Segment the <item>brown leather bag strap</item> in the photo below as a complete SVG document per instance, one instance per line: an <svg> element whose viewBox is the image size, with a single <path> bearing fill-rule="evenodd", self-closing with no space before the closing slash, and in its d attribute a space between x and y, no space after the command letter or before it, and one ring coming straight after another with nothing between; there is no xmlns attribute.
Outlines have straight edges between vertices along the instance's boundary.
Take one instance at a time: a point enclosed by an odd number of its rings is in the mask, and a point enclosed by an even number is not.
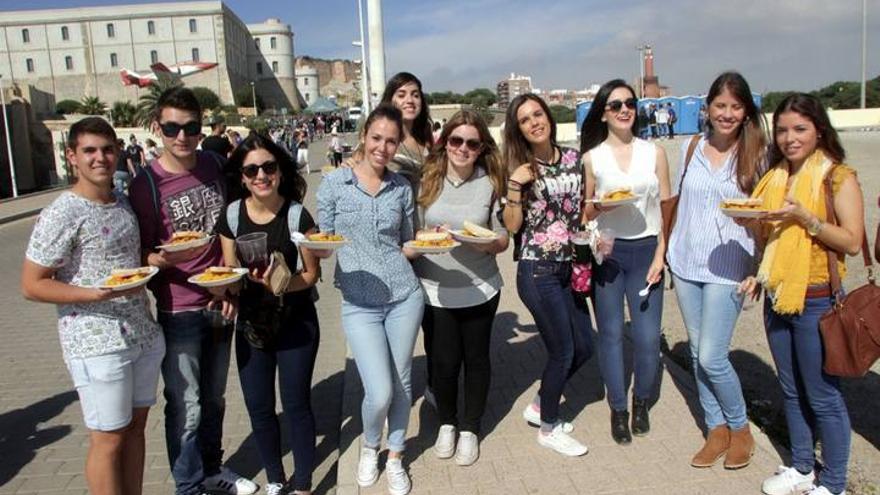
<svg viewBox="0 0 880 495"><path fill-rule="evenodd" d="M827 173L824 180L824 193L826 209L827 223L834 225L839 225L834 207L833 198L833 175L838 166L836 163ZM831 289L835 297L839 297L840 292L842 287L842 283L838 269L836 251L827 247L825 250L827 255ZM873 283L874 279L873 270L867 238L867 230L863 235L861 250L864 265L867 269L869 281Z"/></svg>
<svg viewBox="0 0 880 495"><path fill-rule="evenodd" d="M702 135L698 134L691 137L685 157L684 168L677 191L677 194L680 195L685 177L697 145Z"/></svg>

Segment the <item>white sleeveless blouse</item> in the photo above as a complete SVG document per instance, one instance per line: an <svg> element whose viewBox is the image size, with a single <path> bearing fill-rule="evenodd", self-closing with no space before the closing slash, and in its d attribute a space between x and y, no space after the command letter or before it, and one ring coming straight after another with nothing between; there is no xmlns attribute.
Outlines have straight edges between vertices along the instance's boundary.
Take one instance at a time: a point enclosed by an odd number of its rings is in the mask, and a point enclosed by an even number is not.
<svg viewBox="0 0 880 495"><path fill-rule="evenodd" d="M656 173L656 148L654 144L638 138L633 143L631 162L628 172L624 172L619 166L609 145L603 143L589 151L593 172L596 182L596 197L601 198L604 193L619 188L630 188L639 198L635 203L619 206L609 211L604 211L596 218L600 229L611 228L619 239L634 239L659 235L662 223L661 218L659 182Z"/></svg>

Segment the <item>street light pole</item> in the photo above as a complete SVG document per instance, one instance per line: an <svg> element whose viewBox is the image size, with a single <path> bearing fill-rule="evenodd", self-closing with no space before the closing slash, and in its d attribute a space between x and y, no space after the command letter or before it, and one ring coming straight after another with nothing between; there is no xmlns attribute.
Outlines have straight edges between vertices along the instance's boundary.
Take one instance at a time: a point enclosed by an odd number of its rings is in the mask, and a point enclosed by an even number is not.
<svg viewBox="0 0 880 495"><path fill-rule="evenodd" d="M644 97L644 61L643 52L648 46L644 44L635 47L639 54L639 97L640 99Z"/></svg>
<svg viewBox="0 0 880 495"><path fill-rule="evenodd" d="M257 108L257 104L255 94L255 82L251 80L250 84L252 91L252 100L253 106L254 116L255 120L258 116Z"/></svg>
<svg viewBox="0 0 880 495"><path fill-rule="evenodd" d="M9 123L5 99L5 96L2 85L2 74L0 74L0 106L2 106L3 111L4 129L9 165L12 192L13 198L18 197L17 183L12 148L10 134Z"/></svg>
<svg viewBox="0 0 880 495"><path fill-rule="evenodd" d="M862 53L860 99L860 108L865 109L866 107L866 94L867 58L866 54L867 40L867 0L862 0Z"/></svg>
<svg viewBox="0 0 880 495"><path fill-rule="evenodd" d="M370 79L368 71L368 65L366 55L366 48L364 34L364 30L363 9L362 0L357 0L360 40L353 42L353 46L359 46L361 50L361 83L362 101L361 110L364 117L369 114L371 110L370 85Z"/></svg>
<svg viewBox="0 0 880 495"><path fill-rule="evenodd" d="M375 90L380 99L384 91L386 78L385 69L384 25L381 0L367 0L367 21L369 29L369 46L371 85L371 91Z"/></svg>

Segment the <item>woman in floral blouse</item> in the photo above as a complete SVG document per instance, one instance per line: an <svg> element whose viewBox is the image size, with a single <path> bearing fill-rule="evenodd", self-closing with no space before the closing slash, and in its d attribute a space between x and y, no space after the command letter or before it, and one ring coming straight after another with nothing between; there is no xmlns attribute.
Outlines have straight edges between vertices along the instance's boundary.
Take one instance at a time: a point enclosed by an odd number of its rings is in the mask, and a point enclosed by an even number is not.
<svg viewBox="0 0 880 495"><path fill-rule="evenodd" d="M572 253L569 234L579 228L583 193L583 170L580 154L574 149L560 147L556 143L556 125L545 102L531 93L514 98L507 111L504 135L504 157L511 172L503 215L505 225L509 231L517 233L515 255L519 260L517 272L517 287L519 295L533 316L548 353L538 397L524 409L523 416L530 424L540 424L538 443L567 456L579 456L587 453L587 447L570 436L572 424L560 421L558 415L559 403L565 383L592 354L591 319L584 299L575 297L571 289Z"/></svg>

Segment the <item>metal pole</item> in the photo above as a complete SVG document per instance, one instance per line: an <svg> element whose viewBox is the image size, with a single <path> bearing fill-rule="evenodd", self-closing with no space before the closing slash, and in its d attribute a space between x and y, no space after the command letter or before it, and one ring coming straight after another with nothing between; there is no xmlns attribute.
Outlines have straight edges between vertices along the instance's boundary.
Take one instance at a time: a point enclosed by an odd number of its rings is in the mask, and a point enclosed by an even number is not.
<svg viewBox="0 0 880 495"><path fill-rule="evenodd" d="M361 49L361 78L362 100L362 119L371 112L370 80L366 55L366 47L364 35L364 30L363 9L362 0L357 0L360 38L359 45Z"/></svg>
<svg viewBox="0 0 880 495"><path fill-rule="evenodd" d="M9 167L12 191L13 198L18 197L17 183L10 134L9 123L5 99L5 96L2 85L2 74L0 74L0 105L3 109L3 114L5 137L9 163Z"/></svg>
<svg viewBox="0 0 880 495"><path fill-rule="evenodd" d="M860 108L865 109L866 107L866 88L867 58L866 54L867 40L867 0L862 0L862 53L861 76L860 99Z"/></svg>
<svg viewBox="0 0 880 495"><path fill-rule="evenodd" d="M638 94L639 99L643 98L644 92L644 63L642 54L644 49L644 45L639 45L641 46L636 47L639 55L639 96Z"/></svg>
<svg viewBox="0 0 880 495"><path fill-rule="evenodd" d="M384 90L386 81L385 64L384 32L381 0L368 0L367 16L367 20L369 28L369 42L371 85L371 91L375 91L380 97Z"/></svg>
<svg viewBox="0 0 880 495"><path fill-rule="evenodd" d="M250 84L252 89L252 100L253 106L254 116L255 120L258 116L257 108L257 104L255 94L255 82L251 80Z"/></svg>

